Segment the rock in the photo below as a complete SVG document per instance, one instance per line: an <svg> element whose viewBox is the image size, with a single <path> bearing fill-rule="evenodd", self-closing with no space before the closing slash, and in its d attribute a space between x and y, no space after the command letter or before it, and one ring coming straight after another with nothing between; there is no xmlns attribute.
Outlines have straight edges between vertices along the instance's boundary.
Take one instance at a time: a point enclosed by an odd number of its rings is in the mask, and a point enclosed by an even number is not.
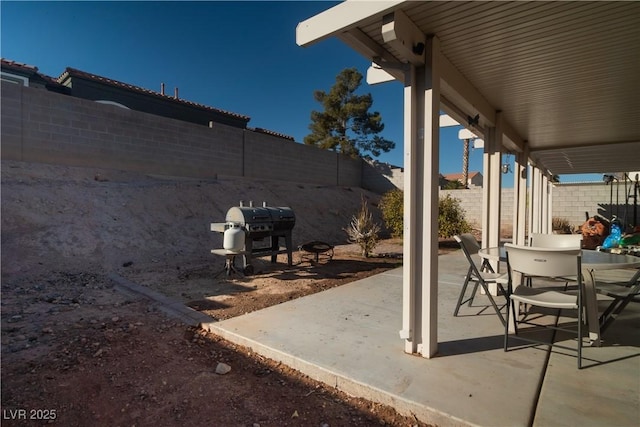
<svg viewBox="0 0 640 427"><path fill-rule="evenodd" d="M231 367L228 365L224 363L220 362L217 366L215 372L220 375L224 375L230 372L231 371Z"/></svg>

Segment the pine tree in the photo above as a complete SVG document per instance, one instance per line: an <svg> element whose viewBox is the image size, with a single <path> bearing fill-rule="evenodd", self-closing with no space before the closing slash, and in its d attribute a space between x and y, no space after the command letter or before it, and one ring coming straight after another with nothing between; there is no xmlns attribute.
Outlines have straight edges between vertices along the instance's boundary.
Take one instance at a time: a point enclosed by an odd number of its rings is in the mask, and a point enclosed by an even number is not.
<svg viewBox="0 0 640 427"><path fill-rule="evenodd" d="M304 138L304 143L308 145L314 145L324 149L328 149L354 157L361 156L366 153L370 153L375 157L394 148L396 144L378 135L384 128L380 112L369 112L373 102L371 94L359 95L354 94L361 84L363 76L354 68L342 70L336 78L336 82L328 93L318 90L314 92L314 99L324 106L324 112L312 111L310 129L311 133Z"/></svg>

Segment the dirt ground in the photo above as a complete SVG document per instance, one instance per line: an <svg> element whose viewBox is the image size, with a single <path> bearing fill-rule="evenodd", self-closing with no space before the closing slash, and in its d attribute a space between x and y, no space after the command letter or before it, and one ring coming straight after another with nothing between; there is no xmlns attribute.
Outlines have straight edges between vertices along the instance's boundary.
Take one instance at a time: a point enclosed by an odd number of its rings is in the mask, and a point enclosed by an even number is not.
<svg viewBox="0 0 640 427"><path fill-rule="evenodd" d="M373 257L365 258L360 255L357 245L340 245L334 248L331 260L325 255L316 262L313 255L298 251L294 252L291 266L287 265L286 254L278 255L277 263L271 263L268 258L259 258L252 261L255 270L254 274L245 276L241 273L242 267L241 259L235 262L240 273L226 274L223 261L203 265L168 267L163 268L156 265L136 266L121 270L120 274L127 279L140 285L147 286L217 320L223 320L310 294L321 291L388 270L402 265L402 242L396 239L387 239L379 244Z"/></svg>
<svg viewBox="0 0 640 427"><path fill-rule="evenodd" d="M1 393L2 426L58 425L67 426L360 426L379 425L402 426L425 425L414 418L397 414L393 408L349 396L329 386L317 382L296 371L166 315L155 302L127 292L107 278L112 272L177 300L215 319L226 319L366 277L401 265L401 241L388 239L380 243L373 258L362 258L356 245L336 244L333 259L312 263L295 253L292 267L281 256L277 265L261 260L255 262L255 274L245 277L219 274L225 261L207 252L218 243L205 228L237 194L223 197L227 185L231 191L265 190L264 184L161 180L112 171L2 162L2 195ZM270 186L270 197L277 200L283 192L299 217L295 231L300 236L339 236L347 212L355 213L362 193L357 190L316 187L295 186L299 199L285 183ZM321 212L307 200L309 196L333 200L332 212Z"/></svg>
<svg viewBox="0 0 640 427"><path fill-rule="evenodd" d="M392 408L349 396L291 369L195 327L189 327L167 316L152 302L116 289L104 275L85 272L56 272L38 279L11 278L2 282L2 398L3 426L39 425L47 422L67 426L105 425L168 426L182 425L207 426L363 426L375 425L410 426L425 425L412 417L401 416ZM224 273L215 278L222 265L186 266L173 270L132 266L122 274L136 283L148 286L216 319L224 319L353 281L400 265L399 241L386 241L379 246L389 250L367 259L362 258L353 245L337 247L332 260L313 263L294 257L294 265L262 263L255 276L227 277ZM215 373L219 367L228 366L231 370L225 374Z"/></svg>

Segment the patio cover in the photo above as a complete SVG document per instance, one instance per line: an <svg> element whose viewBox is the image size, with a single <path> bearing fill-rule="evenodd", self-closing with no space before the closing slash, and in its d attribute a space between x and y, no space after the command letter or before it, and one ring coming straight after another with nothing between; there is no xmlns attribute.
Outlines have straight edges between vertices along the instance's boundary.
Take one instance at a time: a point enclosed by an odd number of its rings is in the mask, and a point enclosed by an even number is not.
<svg viewBox="0 0 640 427"><path fill-rule="evenodd" d="M437 353L437 227L439 132L439 112L443 111L474 132L484 135L483 246L498 245L500 217L501 153L513 153L516 160L514 178L514 241L523 242L526 213L532 231L547 231L550 223L552 176L563 174L623 172L640 169L640 2L552 2L367 1L349 0L297 24L296 39L299 46L306 46L330 37L337 37L373 62L369 81L384 81L386 75L405 83L404 163L405 171L404 272L403 323L400 335L405 341L405 351L431 357ZM525 203L527 181L532 203Z"/></svg>

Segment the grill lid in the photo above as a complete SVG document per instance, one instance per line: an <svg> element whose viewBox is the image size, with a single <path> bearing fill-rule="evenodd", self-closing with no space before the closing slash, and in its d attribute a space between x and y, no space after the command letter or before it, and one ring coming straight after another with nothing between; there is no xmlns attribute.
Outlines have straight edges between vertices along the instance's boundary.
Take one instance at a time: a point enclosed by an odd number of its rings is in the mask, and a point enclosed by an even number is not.
<svg viewBox="0 0 640 427"><path fill-rule="evenodd" d="M265 202L263 207L246 206L242 206L231 207L227 212L225 221L235 223L241 225L248 233L269 233L273 231L291 230L295 224L295 215L292 209L288 207L267 207Z"/></svg>
<svg viewBox="0 0 640 427"><path fill-rule="evenodd" d="M243 225L260 222L271 222L272 220L271 215L268 209L260 207L231 207L226 214L226 222L233 222Z"/></svg>

